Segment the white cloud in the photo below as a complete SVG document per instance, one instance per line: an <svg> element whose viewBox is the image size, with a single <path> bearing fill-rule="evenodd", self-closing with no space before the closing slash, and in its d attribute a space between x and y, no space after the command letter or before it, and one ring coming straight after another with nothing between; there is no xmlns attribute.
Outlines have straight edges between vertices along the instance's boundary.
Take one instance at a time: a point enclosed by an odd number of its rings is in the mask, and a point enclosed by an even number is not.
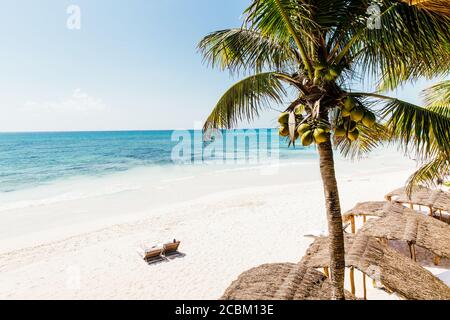
<svg viewBox="0 0 450 320"><path fill-rule="evenodd" d="M67 98L60 101L54 102L48 101L44 102L30 101L26 102L24 107L29 111L47 112L74 113L85 113L93 111L102 111L106 110L106 106L101 99L98 99L91 96L84 92L80 89L75 89L71 96Z"/></svg>

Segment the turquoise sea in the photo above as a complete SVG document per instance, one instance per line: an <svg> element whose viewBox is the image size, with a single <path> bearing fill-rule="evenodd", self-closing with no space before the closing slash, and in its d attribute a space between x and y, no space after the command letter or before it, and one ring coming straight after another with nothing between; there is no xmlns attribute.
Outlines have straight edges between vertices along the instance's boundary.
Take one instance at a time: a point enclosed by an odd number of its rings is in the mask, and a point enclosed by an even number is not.
<svg viewBox="0 0 450 320"><path fill-rule="evenodd" d="M187 131L183 132L165 131L118 131L116 132L73 132L31 133L0 133L0 192L4 193L51 183L55 181L71 177L84 176L102 176L139 167L180 165L179 161L174 160L173 151L180 142L190 143L192 148L183 155L183 165L203 165L201 161L193 161L199 159L206 160L217 159L223 156L217 152L213 154L203 152L210 142L204 144L201 131ZM237 138L234 146L226 145L223 150L229 157L232 153L232 158L244 160L251 158L254 151L265 152L269 149L277 149L280 160L287 159L311 159L317 156L313 148L293 147L288 148L287 141L278 139L277 130L258 129L246 132L238 131L224 131L224 137L231 133ZM272 144L267 147L260 139L267 139ZM239 139L240 135L248 137L257 136L249 139ZM224 163L233 165L237 162L228 161ZM242 161L238 164L246 164Z"/></svg>

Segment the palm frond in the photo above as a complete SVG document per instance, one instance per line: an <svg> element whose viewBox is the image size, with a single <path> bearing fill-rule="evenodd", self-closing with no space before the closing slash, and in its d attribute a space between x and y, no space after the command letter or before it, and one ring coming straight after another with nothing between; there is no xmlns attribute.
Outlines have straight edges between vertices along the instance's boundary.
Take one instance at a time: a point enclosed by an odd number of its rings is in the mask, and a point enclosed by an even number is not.
<svg viewBox="0 0 450 320"><path fill-rule="evenodd" d="M344 157L352 159L360 159L364 157L382 144L387 138L386 129L382 124L376 124L372 127L367 127L362 125L358 125L357 128L360 134L358 139L355 141L351 141L346 138L335 138L334 140L335 146L340 152Z"/></svg>
<svg viewBox="0 0 450 320"><path fill-rule="evenodd" d="M311 18L309 7L305 4L301 5L301 1L287 0L254 0L245 12L246 16L246 25L258 30L264 35L271 34L287 42L294 42L303 63L303 69L307 70L310 78L313 78L312 63L308 54L307 47L308 39L313 40L315 39L311 32L312 26L316 24Z"/></svg>
<svg viewBox="0 0 450 320"><path fill-rule="evenodd" d="M450 66L450 63L447 67L445 63L440 65L439 68L434 68L433 71L431 66L425 61L420 61L412 59L406 57L403 61L399 61L391 67L396 69L395 73L391 68L391 72L387 72L382 75L378 81L377 88L378 92L383 92L392 91L401 86L408 81L412 82L422 76L428 79L433 76L443 75L447 74Z"/></svg>
<svg viewBox="0 0 450 320"><path fill-rule="evenodd" d="M263 35L258 31L246 29L229 29L214 32L208 35L200 41L198 47L205 60L213 67L220 67L222 70L227 69L231 72L249 71L259 73L266 69L273 70L283 70L295 65L295 61L298 59L295 52L288 42L273 36L267 35Z"/></svg>
<svg viewBox="0 0 450 320"><path fill-rule="evenodd" d="M449 48L450 38L450 17L420 9L395 0L378 0L381 10L381 29L367 29L355 46L363 49L357 60L359 66L363 72L372 73L375 77L379 72L386 80L384 86L391 89L408 80L415 79L422 76L431 77L437 74L446 74L450 67L450 52ZM405 64L410 69L406 72L399 72ZM364 28L365 20L359 28ZM369 5L371 1L362 1ZM354 29L353 33L356 34L358 29Z"/></svg>
<svg viewBox="0 0 450 320"><path fill-rule="evenodd" d="M240 121L245 120L250 121L259 116L260 111L274 103L279 105L283 100L287 93L283 86L282 79L278 73L270 72L266 73L260 73L246 78L233 85L222 97L218 102L212 112L207 119L204 125L204 130L223 128L228 129L236 126ZM282 75L284 79L289 76Z"/></svg>
<svg viewBox="0 0 450 320"><path fill-rule="evenodd" d="M359 132L359 138L355 141L351 141L345 137L334 137L333 140L335 148L339 150L342 156L352 159L361 159L376 148L380 146L388 137L384 125L377 123L372 127L365 127L362 123L358 123L357 128ZM341 111L339 108L335 108L330 111L330 122L334 128L338 126L342 123L343 119L341 115ZM355 101L359 107L363 108L364 110L376 113L373 109L369 108L371 104L365 99L359 97L355 97Z"/></svg>
<svg viewBox="0 0 450 320"><path fill-rule="evenodd" d="M433 104L429 106L428 105L427 109L433 112L441 115L450 119L450 104L445 104L439 105L437 104Z"/></svg>
<svg viewBox="0 0 450 320"><path fill-rule="evenodd" d="M425 89L423 93L424 98L427 105L431 106L443 106L450 105L450 80L446 80L438 83L429 88Z"/></svg>
<svg viewBox="0 0 450 320"><path fill-rule="evenodd" d="M406 151L412 148L421 159L428 159L436 156L440 153L450 154L450 118L426 108L396 99L390 99L383 109L384 118L387 119L386 126L390 132L391 136L391 140L399 141Z"/></svg>
<svg viewBox="0 0 450 320"><path fill-rule="evenodd" d="M450 177L450 158L444 154L442 154L435 158L434 158L420 167L414 174L410 176L407 182L407 192L410 193L416 185L426 185L432 187L437 186L438 179L444 179Z"/></svg>

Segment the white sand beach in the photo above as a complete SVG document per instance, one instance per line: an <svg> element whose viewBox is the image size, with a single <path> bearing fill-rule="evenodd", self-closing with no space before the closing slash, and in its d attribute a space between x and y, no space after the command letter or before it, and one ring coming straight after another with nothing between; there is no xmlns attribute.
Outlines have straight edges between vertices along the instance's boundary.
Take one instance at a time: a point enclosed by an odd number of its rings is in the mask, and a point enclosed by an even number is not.
<svg viewBox="0 0 450 320"><path fill-rule="evenodd" d="M264 263L281 262L298 262L313 239L304 236L326 228L324 202L317 161L307 162L281 162L277 172L268 173L258 167L228 168L181 167L171 170L139 169L94 180L77 180L44 187L37 191L24 191L0 202L0 299L217 299L238 275L248 269ZM361 201L382 200L384 194L401 185L415 168L415 163L394 152L378 152L366 160L354 162L337 159L337 172L343 212ZM142 243L159 244L174 238L181 240L180 251L184 254L167 262L148 265L137 255L136 250ZM373 288L369 281L368 299L393 299L397 298ZM357 295L361 296L361 281L357 272Z"/></svg>

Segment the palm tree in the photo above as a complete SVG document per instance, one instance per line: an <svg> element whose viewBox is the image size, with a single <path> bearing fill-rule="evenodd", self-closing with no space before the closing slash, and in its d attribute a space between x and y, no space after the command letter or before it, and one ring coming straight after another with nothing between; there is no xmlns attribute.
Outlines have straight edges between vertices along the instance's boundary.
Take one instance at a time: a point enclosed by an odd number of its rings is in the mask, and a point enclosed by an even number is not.
<svg viewBox="0 0 450 320"><path fill-rule="evenodd" d="M381 13L381 29L372 29L373 24L368 24L366 11L373 4L367 0L252 0L250 6L244 11L245 19L242 27L214 32L205 37L199 44L200 51L209 65L234 73L248 76L236 83L222 96L203 126L205 131L221 128L233 128L242 120L251 120L273 104L281 104L289 98L290 103L280 117L280 134L293 143L298 139L305 145L316 143L320 159L320 170L323 182L330 243L330 279L333 285L333 299L345 299L343 289L345 269L344 242L339 194L334 167L333 144L348 156L358 156L375 148L380 141L387 138L383 125L375 122L377 111L374 107L377 101L386 101L387 97L355 92L351 89L354 82L364 79L383 80L379 88L386 89L394 88L408 80L447 72L450 66L449 51L450 36L448 32L450 22L448 18L428 11L422 11L396 0L377 0ZM390 100L387 107L400 108L405 105L397 100Z"/></svg>

